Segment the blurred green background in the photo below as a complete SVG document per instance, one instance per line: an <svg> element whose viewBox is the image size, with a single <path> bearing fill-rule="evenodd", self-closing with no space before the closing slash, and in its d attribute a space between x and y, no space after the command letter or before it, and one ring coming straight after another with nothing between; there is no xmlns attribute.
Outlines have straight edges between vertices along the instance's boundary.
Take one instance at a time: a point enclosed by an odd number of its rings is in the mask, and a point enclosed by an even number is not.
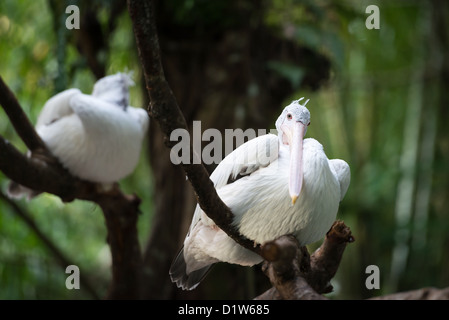
<svg viewBox="0 0 449 320"><path fill-rule="evenodd" d="M329 158L342 158L351 165L351 185L337 215L352 229L356 241L347 247L339 270L332 282L335 290L329 297L344 299L356 299L430 286L449 287L449 152L448 99L445 94L449 84L449 5L443 1L276 0L266 1L231 1L171 0L158 3L160 18L162 56L181 56L187 49L182 45L197 48L196 58L201 57L202 44L216 44L214 59L219 62L240 58L232 49L219 46L224 40L257 28L325 59L327 66L317 60L283 59L275 45L262 37L251 42L251 52L270 50L277 53L256 67L282 80L289 90L262 123L269 129L274 127L275 116L292 100L304 96L310 99L311 123L307 135L322 143ZM7 1L0 1L0 75L15 94L31 121L35 122L42 106L51 95L70 87L76 87L89 94L97 77L121 71L133 71L136 84L131 90L131 105L146 107L147 101L130 19L124 1ZM6 199L0 197L0 299L90 299L104 296L111 276L110 259L103 216L94 204L81 201L64 204L55 196L44 194L28 202L24 200L16 202L29 219L25 219ZM155 202L164 190L154 184L157 161L150 161L146 146L135 173L119 183L125 192L136 193L142 200L139 233L143 249L151 236ZM91 30L100 30L102 42L83 41L83 21L80 32L65 29L64 21L69 16L63 10L70 3L78 4L82 14L88 10L97 24ZM242 110L246 118L253 100L272 94L257 87L258 78L241 90L238 102L232 101L235 121L223 122L227 128L238 128ZM95 293L85 289L68 291L65 287L65 268L42 238L53 244L69 261L78 266ZM0 108L0 134L21 150L27 150ZM368 290L365 286L367 265L377 265L380 270L380 290ZM366 6L376 4L380 13L380 29L366 29ZM199 106L186 119L203 120L216 112L203 101L189 101ZM172 69L180 66L167 59L166 71L168 80L176 88L183 88L183 82ZM223 74L213 73L212 78L240 79L235 69L224 69ZM216 287L197 297L230 297ZM175 93L182 109L190 94L178 89ZM260 293L255 285L236 298L250 298ZM246 280L239 284L246 286L256 277L240 266ZM174 237L173 247L179 248L186 226ZM9 180L0 172L0 184L3 193ZM201 94L202 83L192 81L188 87L196 86ZM194 201L186 202L187 210L193 212ZM196 66L204 72L207 59ZM160 298L177 297L171 286L171 293ZM186 55L186 65L192 66L190 56ZM211 279L220 276L218 271L210 274ZM320 81L307 80L320 74ZM200 70L190 66L189 72L194 73ZM157 271L166 276L167 269ZM257 7L257 18L251 15Z"/></svg>

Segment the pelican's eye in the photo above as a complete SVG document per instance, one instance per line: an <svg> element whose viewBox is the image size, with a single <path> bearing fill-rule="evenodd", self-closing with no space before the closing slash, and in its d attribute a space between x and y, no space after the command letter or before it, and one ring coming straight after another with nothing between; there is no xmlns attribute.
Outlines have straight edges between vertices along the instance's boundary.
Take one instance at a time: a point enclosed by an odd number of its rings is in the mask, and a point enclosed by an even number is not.
<svg viewBox="0 0 449 320"><path fill-rule="evenodd" d="M292 114L288 113L287 115L287 119L290 120L292 119Z"/></svg>
<svg viewBox="0 0 449 320"><path fill-rule="evenodd" d="M311 124L310 120L307 125L308 126L310 126L310 122Z"/></svg>

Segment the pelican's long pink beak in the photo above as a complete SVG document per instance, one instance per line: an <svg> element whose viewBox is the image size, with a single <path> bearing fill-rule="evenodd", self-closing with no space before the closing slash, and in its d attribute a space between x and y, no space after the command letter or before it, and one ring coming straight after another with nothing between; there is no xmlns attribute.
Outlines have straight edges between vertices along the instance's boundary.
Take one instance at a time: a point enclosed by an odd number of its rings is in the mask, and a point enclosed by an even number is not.
<svg viewBox="0 0 449 320"><path fill-rule="evenodd" d="M299 196L302 188L303 178L303 141L305 129L305 125L300 122L294 122L292 131L290 127L287 130L287 137L290 147L290 168L289 191L292 200L292 204L294 204Z"/></svg>

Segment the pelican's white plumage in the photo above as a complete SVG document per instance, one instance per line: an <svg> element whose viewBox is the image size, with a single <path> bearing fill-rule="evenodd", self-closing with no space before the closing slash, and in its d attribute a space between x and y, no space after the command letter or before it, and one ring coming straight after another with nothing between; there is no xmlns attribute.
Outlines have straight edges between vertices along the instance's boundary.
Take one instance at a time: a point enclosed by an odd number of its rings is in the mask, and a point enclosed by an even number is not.
<svg viewBox="0 0 449 320"><path fill-rule="evenodd" d="M237 148L220 163L210 177L216 188L218 195L234 214L234 222L241 234L257 243L263 244L286 234L294 234L301 245L310 244L322 238L335 220L339 205L347 190L350 180L350 171L347 163L338 159L330 160L326 157L322 145L314 139L302 139L310 122L310 112L300 103L301 99L293 102L283 110L276 123L278 135L269 134L255 138ZM249 266L262 262L262 257L242 247L226 235L197 205L188 234L185 239L183 248L174 261L170 270L171 280L184 289L194 289L207 273L212 264L221 261ZM297 154L293 154L290 150L296 150Z"/></svg>
<svg viewBox="0 0 449 320"><path fill-rule="evenodd" d="M149 118L145 110L129 106L129 87L133 82L127 74L119 73L102 78L95 83L92 95L83 94L79 89L68 89L50 98L45 104L39 116L35 127L37 132L53 155L75 176L88 181L105 184L110 184L123 178L133 172L139 160L142 144L149 125ZM9 190L10 196L19 197L28 192L26 188L18 188L13 183Z"/></svg>

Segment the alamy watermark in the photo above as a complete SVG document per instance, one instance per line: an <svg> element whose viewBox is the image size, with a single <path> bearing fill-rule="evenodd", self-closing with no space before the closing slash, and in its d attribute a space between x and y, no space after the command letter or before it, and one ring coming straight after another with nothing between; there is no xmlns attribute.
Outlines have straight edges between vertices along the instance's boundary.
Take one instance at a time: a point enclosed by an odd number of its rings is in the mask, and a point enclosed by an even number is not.
<svg viewBox="0 0 449 320"><path fill-rule="evenodd" d="M380 11L378 5L370 5L365 8L365 13L370 15L365 19L365 25L367 29L371 30L372 29L380 29ZM66 28L70 30L75 29L80 29L80 8L76 5L70 5L66 7L65 13L70 14L66 19L65 24Z"/></svg>
<svg viewBox="0 0 449 320"><path fill-rule="evenodd" d="M78 6L74 5L70 5L66 7L65 13L70 14L66 19L65 24L66 28L70 30L75 29L80 29L80 11Z"/></svg>
<svg viewBox="0 0 449 320"><path fill-rule="evenodd" d="M376 265L368 265L365 270L365 274L368 275L365 281L365 287L369 290L380 289L380 268ZM76 289L80 289L80 271L78 266L74 265L70 265L66 267L65 273L70 275L66 278L65 285L67 289L71 290Z"/></svg>
<svg viewBox="0 0 449 320"><path fill-rule="evenodd" d="M66 267L65 273L70 274L66 279L65 284L67 289L71 290L74 289L80 289L80 271L78 266L74 265L70 265Z"/></svg>
<svg viewBox="0 0 449 320"><path fill-rule="evenodd" d="M365 24L366 28L370 30L375 29L380 29L380 11L378 6L374 5L370 5L366 7L365 13L370 14L365 21Z"/></svg>
<svg viewBox="0 0 449 320"><path fill-rule="evenodd" d="M365 285L368 290L376 289L380 289L380 270L378 266L376 265L370 265L366 267L365 272L365 273L370 275L365 279Z"/></svg>
<svg viewBox="0 0 449 320"><path fill-rule="evenodd" d="M365 13L370 15L365 19L365 24L366 28L370 30L375 29L380 29L380 11L378 5L370 5L365 8ZM70 15L66 19L65 24L66 28L70 30L75 29L80 29L80 8L76 5L70 5L66 7L65 13Z"/></svg>
<svg viewBox="0 0 449 320"><path fill-rule="evenodd" d="M224 129L224 136L218 129L212 128L207 129L201 133L201 121L193 121L192 135L186 129L176 129L171 132L170 141L177 142L171 149L170 154L170 159L173 164L198 164L203 163L207 165L219 163L236 148L248 141L260 136L268 134L266 129L246 129L244 132L241 128L235 129ZM241 162L238 164L255 164L268 165L277 149L273 151L273 147L267 139L266 144L263 140L258 144L254 144L251 148L241 149L242 151L235 160ZM270 129L269 133L277 135L276 129ZM201 151L201 146L202 142L210 142L204 147Z"/></svg>

